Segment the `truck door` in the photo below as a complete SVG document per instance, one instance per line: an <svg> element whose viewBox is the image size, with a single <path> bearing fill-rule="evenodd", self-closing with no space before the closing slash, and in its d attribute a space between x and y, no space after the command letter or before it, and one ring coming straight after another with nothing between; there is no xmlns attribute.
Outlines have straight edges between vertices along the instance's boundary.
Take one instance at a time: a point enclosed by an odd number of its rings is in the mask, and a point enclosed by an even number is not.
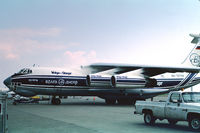
<svg viewBox="0 0 200 133"><path fill-rule="evenodd" d="M185 113L181 105L182 101L181 95L178 93L173 93L170 98L168 103L167 104L165 108L165 114L166 118L170 119L183 120L184 118L184 113Z"/></svg>

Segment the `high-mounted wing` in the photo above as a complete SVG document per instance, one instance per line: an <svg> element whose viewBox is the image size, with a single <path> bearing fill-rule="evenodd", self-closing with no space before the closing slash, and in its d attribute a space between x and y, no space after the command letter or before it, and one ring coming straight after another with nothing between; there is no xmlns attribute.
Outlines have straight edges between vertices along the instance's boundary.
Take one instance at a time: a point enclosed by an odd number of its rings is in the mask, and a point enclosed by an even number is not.
<svg viewBox="0 0 200 133"><path fill-rule="evenodd" d="M194 67L176 67L158 66L153 66L143 65L125 64L121 64L103 63L96 63L88 66L82 67L82 69L86 69L88 73L89 74L93 74L108 71L110 72L106 74L113 75L120 74L132 71L139 70L139 69L142 70L142 73L140 73L146 77L150 77L165 73L169 72L170 73L180 72L197 73L200 71L200 68Z"/></svg>

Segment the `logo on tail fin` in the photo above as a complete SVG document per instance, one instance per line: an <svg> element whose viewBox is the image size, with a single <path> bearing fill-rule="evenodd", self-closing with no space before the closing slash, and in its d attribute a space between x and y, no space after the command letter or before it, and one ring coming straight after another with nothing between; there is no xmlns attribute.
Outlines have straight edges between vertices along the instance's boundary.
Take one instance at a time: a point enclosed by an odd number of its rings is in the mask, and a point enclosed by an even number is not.
<svg viewBox="0 0 200 133"><path fill-rule="evenodd" d="M194 53L190 55L190 61L193 66L199 66L200 64L200 56L198 54Z"/></svg>
<svg viewBox="0 0 200 133"><path fill-rule="evenodd" d="M196 44L189 54L184 61L183 64L190 66L200 67L200 34L190 34L191 37L193 37L193 40L190 42Z"/></svg>

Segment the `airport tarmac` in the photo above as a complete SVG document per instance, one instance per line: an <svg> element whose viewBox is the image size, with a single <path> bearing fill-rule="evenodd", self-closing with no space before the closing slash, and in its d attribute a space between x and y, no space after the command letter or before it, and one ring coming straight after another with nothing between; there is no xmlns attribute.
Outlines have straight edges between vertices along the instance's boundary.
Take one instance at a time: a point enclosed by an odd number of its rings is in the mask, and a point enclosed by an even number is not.
<svg viewBox="0 0 200 133"><path fill-rule="evenodd" d="M148 126L144 124L143 117L142 115L133 115L134 109L133 105L106 105L103 99L90 97L91 98L82 97L84 98L71 98L62 100L62 105L51 105L46 102L42 102L39 104L23 104L13 105L10 103L8 103L8 116L9 114L8 125L9 133L134 133L173 133L185 133L192 132L188 127L188 122L179 122L174 126L169 125L166 120L161 121L157 120L155 126Z"/></svg>

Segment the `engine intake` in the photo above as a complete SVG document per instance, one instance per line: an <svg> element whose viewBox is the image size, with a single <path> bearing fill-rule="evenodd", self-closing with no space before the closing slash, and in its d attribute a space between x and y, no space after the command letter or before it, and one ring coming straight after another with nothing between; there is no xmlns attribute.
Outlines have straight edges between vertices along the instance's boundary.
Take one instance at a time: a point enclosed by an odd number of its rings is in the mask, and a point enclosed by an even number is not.
<svg viewBox="0 0 200 133"><path fill-rule="evenodd" d="M145 85L145 80L142 78L135 77L119 76L112 76L111 79L111 83L112 87L121 88L133 88L144 87Z"/></svg>
<svg viewBox="0 0 200 133"><path fill-rule="evenodd" d="M110 86L108 87L112 86L110 84L111 78L107 76L97 75L87 75L87 80L86 78L87 84L88 86L95 87L107 87Z"/></svg>

